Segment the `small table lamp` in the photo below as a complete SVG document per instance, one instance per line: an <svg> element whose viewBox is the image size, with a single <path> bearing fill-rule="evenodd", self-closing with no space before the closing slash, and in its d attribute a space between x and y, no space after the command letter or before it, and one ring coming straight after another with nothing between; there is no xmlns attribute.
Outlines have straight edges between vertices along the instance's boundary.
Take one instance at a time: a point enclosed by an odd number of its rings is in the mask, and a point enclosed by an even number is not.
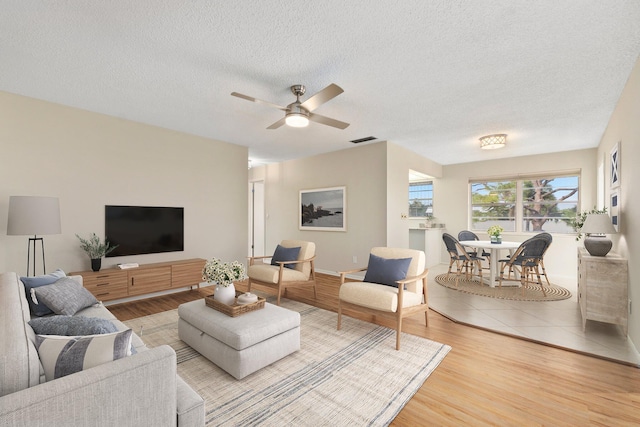
<svg viewBox="0 0 640 427"><path fill-rule="evenodd" d="M32 235L35 237L29 239L27 255L27 276L29 276L29 253L31 249L31 244L33 241L33 274L35 275L36 241L40 241L42 250L43 264L43 274L46 274L44 246L42 237L36 235L61 234L61 226L59 204L58 198L52 197L18 196L10 196L9 205L7 231L7 235Z"/></svg>
<svg viewBox="0 0 640 427"><path fill-rule="evenodd" d="M589 214L586 219L580 231L581 232L587 235L584 242L585 249L593 256L606 256L612 247L612 241L606 237L605 234L613 234L617 233L611 222L609 215L605 213L601 214Z"/></svg>

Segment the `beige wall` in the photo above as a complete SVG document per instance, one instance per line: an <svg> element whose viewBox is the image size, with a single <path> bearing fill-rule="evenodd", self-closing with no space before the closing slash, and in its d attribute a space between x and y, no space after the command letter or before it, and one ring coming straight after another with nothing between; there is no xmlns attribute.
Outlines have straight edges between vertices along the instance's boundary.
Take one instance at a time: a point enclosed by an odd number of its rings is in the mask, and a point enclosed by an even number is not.
<svg viewBox="0 0 640 427"><path fill-rule="evenodd" d="M596 149L583 150L478 162L444 166L443 177L438 188L439 199L437 209L439 219L446 224L446 231L455 236L463 229L469 229L469 179L478 178L489 178L495 176L513 176L519 174L542 173L554 173L567 170L580 171L581 181L581 209L590 209L595 205L596 195ZM576 288L577 246L574 235L556 235L545 259L545 266L550 277L557 282ZM531 236L531 233L505 233L505 240L522 241ZM489 239L486 234L478 233L481 239ZM443 258L448 255L443 250ZM442 198L443 193L446 197Z"/></svg>
<svg viewBox="0 0 640 427"><path fill-rule="evenodd" d="M295 239L315 241L317 254L316 269L331 272L354 268L353 256L357 257L357 267L366 265L370 248L374 246L385 245L386 239L386 229L384 213L386 209L386 173L378 173L386 169L386 142L369 145L316 156L269 165L252 172L252 179L264 178L265 183L266 245L267 254L272 253L276 245L283 239ZM343 232L299 230L298 223L299 201L299 190L331 187L346 186L347 204L347 230Z"/></svg>
<svg viewBox="0 0 640 427"><path fill-rule="evenodd" d="M331 273L366 265L371 247L376 246L393 246L408 247L409 233L409 221L401 218L401 214L407 212L408 202L408 175L410 169L438 177L442 172L442 166L392 143L385 141L344 150L252 169L249 180L264 180L266 204L266 249L269 254L281 240L288 238L314 241L317 246L317 270ZM310 231L298 229L298 206L300 189L347 186L347 232ZM352 263L354 255L358 262Z"/></svg>
<svg viewBox="0 0 640 427"><path fill-rule="evenodd" d="M15 271L22 275L26 273L27 236L6 236L6 230L9 195L55 196L60 198L62 235L45 236L47 271L60 267L66 271L90 269L89 259L80 249L75 233L86 236L92 232L104 237L104 205L111 204L161 206L179 206L185 208L185 252L112 258L103 259L103 267L122 262L146 263L195 257L245 260L247 236L247 148L220 142L11 94L0 91L0 143L3 161L0 170L0 271ZM42 273L41 259L38 252L37 272Z"/></svg>
<svg viewBox="0 0 640 427"><path fill-rule="evenodd" d="M620 142L621 166L621 176L619 189L621 208L621 214L620 233L611 237L614 243L613 250L629 260L628 264L629 272L629 297L632 303L632 312L629 319L629 336L638 349L640 345L640 262L640 198L637 194L637 188L640 181L640 107L640 60L638 60L629 78L604 134L598 150L597 159L605 164L605 205L609 207L609 197L610 191L609 176L610 172L609 157L610 151L616 143Z"/></svg>
<svg viewBox="0 0 640 427"><path fill-rule="evenodd" d="M409 169L435 177L442 177L442 166L413 152L393 143L387 143L387 195L388 201L387 208L387 245L393 247L409 247L409 227L413 221L402 217L408 214L408 207ZM434 189L438 188L438 179L434 179ZM434 209L437 209L437 200L434 200Z"/></svg>

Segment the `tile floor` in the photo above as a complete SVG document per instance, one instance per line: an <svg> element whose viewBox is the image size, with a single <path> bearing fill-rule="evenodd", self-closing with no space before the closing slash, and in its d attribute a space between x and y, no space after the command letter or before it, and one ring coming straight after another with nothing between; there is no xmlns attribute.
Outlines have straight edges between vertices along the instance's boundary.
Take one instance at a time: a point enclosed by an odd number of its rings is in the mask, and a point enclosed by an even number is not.
<svg viewBox="0 0 640 427"><path fill-rule="evenodd" d="M588 320L584 331L577 299L575 283L556 283L571 291L572 297L566 300L545 302L533 302L511 301L467 294L443 287L435 282L435 277L447 271L447 265L441 264L430 268L428 284L429 306L444 315L461 323L466 323L499 332L531 339L625 363L630 363L640 367L640 355L631 342L625 335L622 327Z"/></svg>

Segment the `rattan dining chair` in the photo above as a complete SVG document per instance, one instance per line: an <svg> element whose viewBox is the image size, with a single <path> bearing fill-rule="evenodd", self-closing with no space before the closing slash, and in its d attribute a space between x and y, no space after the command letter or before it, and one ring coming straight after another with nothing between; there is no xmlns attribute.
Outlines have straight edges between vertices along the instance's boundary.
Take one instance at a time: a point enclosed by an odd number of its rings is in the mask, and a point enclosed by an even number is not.
<svg viewBox="0 0 640 427"><path fill-rule="evenodd" d="M442 237L450 257L450 262L447 274L447 278L452 272L452 266L456 264L456 288L458 285L460 276L464 269L466 280L473 279L475 266L477 269L480 282L482 282L482 266L481 262L485 259L469 253L459 242L454 236L444 232Z"/></svg>
<svg viewBox="0 0 640 427"><path fill-rule="evenodd" d="M540 286L544 296L547 295L541 280L540 267L540 263L546 250L550 244L549 238L543 236L536 236L528 239L521 243L512 256L497 261L502 265L500 271L499 286L502 287L503 280L511 280L510 278L504 279L505 268L509 267L509 274L514 270L519 271L522 293L524 295L526 285L533 282L534 274L537 279L535 282Z"/></svg>
<svg viewBox="0 0 640 427"><path fill-rule="evenodd" d="M479 237L473 232L468 230L463 230L458 233L458 241L469 241L473 240L478 241ZM488 263L488 267L485 269L491 269L491 253L486 251L483 248L481 256L486 259ZM478 256L477 250L475 251L469 251L467 248L467 253L473 256Z"/></svg>

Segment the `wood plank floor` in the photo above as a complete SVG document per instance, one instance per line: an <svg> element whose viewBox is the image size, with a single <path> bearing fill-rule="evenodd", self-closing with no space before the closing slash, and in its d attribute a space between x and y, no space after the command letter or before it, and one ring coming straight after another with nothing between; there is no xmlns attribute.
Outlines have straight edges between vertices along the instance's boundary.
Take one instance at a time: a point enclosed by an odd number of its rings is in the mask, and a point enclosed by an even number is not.
<svg viewBox="0 0 640 427"><path fill-rule="evenodd" d="M407 426L426 425L451 426L469 425L478 426L623 426L640 425L640 369L518 339L455 323L430 310L429 326L425 327L424 316L418 315L405 321L403 331L450 345L452 349L441 364L394 420L392 426ZM179 304L211 294L212 288L203 288L154 298L108 306L112 313L121 320L125 320L177 308ZM338 278L330 275L318 274L318 299L313 299L313 292L305 289L289 290L287 297L333 311L337 310ZM243 285L238 285L238 290L244 290Z"/></svg>

